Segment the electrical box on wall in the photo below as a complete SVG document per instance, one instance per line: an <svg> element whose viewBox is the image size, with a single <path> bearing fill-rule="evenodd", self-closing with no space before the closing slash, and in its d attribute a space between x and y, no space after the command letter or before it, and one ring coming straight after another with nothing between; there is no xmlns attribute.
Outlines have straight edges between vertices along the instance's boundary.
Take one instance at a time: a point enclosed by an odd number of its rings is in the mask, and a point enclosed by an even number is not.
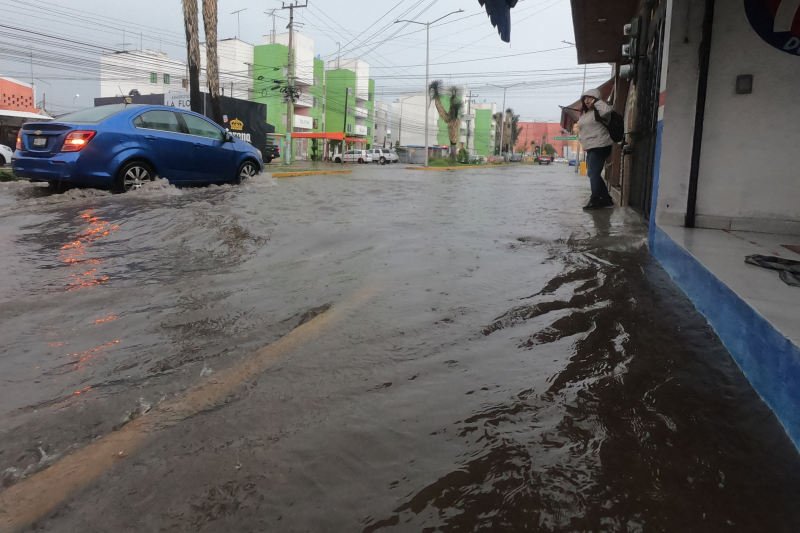
<svg viewBox="0 0 800 533"><path fill-rule="evenodd" d="M753 75L746 74L744 75L738 75L736 78L735 90L736 94L751 94L753 90Z"/></svg>

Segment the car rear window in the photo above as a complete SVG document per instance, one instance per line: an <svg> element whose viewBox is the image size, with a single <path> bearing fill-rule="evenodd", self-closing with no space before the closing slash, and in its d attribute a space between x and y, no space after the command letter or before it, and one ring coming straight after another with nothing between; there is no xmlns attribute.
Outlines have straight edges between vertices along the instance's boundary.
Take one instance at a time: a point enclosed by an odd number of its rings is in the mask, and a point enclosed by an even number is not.
<svg viewBox="0 0 800 533"><path fill-rule="evenodd" d="M114 104L85 109L57 117L58 122L87 123L97 123L125 109L126 104Z"/></svg>

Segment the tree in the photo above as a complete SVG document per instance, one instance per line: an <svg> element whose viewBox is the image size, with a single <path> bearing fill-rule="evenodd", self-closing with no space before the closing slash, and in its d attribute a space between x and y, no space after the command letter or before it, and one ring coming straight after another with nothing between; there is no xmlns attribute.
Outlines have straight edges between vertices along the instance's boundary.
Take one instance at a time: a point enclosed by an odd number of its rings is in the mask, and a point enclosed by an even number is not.
<svg viewBox="0 0 800 533"><path fill-rule="evenodd" d="M220 99L219 76L217 49L217 0L203 0L203 18L206 41L206 54L207 58L206 65L207 79L211 102L212 117L215 122L222 124L222 115Z"/></svg>
<svg viewBox="0 0 800 533"><path fill-rule="evenodd" d="M495 113L494 118L496 126L495 151L496 155L511 151L511 147L515 146L521 132L519 125L520 116L514 114L513 109L508 108L505 113L505 118L501 112ZM501 138L501 127L502 129L502 142L503 146L500 146Z"/></svg>
<svg viewBox="0 0 800 533"><path fill-rule="evenodd" d="M456 148L460 136L461 118L464 104L459 89L455 86L444 89L442 80L435 80L429 84L429 94L435 105L441 119L447 124L450 147L449 155L451 160L455 162L457 153ZM449 101L447 109L442 101L446 97Z"/></svg>
<svg viewBox="0 0 800 533"><path fill-rule="evenodd" d="M545 153L549 155L554 156L557 154L557 151L553 145L549 143L546 143L544 149Z"/></svg>
<svg viewBox="0 0 800 533"><path fill-rule="evenodd" d="M190 105L191 110L195 112L201 113L203 108L199 84L200 60L198 29L198 7L197 0L182 0L187 49L187 59L189 75Z"/></svg>

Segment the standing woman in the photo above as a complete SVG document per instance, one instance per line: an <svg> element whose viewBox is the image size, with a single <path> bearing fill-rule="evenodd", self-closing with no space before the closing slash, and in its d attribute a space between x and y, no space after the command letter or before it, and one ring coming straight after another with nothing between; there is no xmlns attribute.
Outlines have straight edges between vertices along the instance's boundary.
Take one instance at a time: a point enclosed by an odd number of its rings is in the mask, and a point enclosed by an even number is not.
<svg viewBox="0 0 800 533"><path fill-rule="evenodd" d="M601 95L597 89L590 89L581 96L582 108L582 114L578 122L580 142L586 154L587 172L590 181L591 191L591 197L584 209L595 209L613 206L613 202L601 174L606 161L611 154L613 141L606 126L597 120L597 113L601 117L607 116L612 110L611 106L601 99Z"/></svg>

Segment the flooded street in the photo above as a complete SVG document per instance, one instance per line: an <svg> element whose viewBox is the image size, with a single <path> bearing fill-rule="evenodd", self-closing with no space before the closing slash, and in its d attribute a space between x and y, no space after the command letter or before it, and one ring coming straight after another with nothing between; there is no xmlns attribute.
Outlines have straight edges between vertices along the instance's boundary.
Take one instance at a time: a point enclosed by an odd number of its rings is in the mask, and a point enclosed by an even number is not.
<svg viewBox="0 0 800 533"><path fill-rule="evenodd" d="M566 166L481 168L450 173L352 165L353 174L276 180L262 175L241 186L176 189L164 182L124 195L77 189L58 195L31 183L0 183L0 530L96 531L800 531L800 459L774 416L760 401L703 318L647 253L646 228L634 212L623 209L582 212L589 185Z"/></svg>

